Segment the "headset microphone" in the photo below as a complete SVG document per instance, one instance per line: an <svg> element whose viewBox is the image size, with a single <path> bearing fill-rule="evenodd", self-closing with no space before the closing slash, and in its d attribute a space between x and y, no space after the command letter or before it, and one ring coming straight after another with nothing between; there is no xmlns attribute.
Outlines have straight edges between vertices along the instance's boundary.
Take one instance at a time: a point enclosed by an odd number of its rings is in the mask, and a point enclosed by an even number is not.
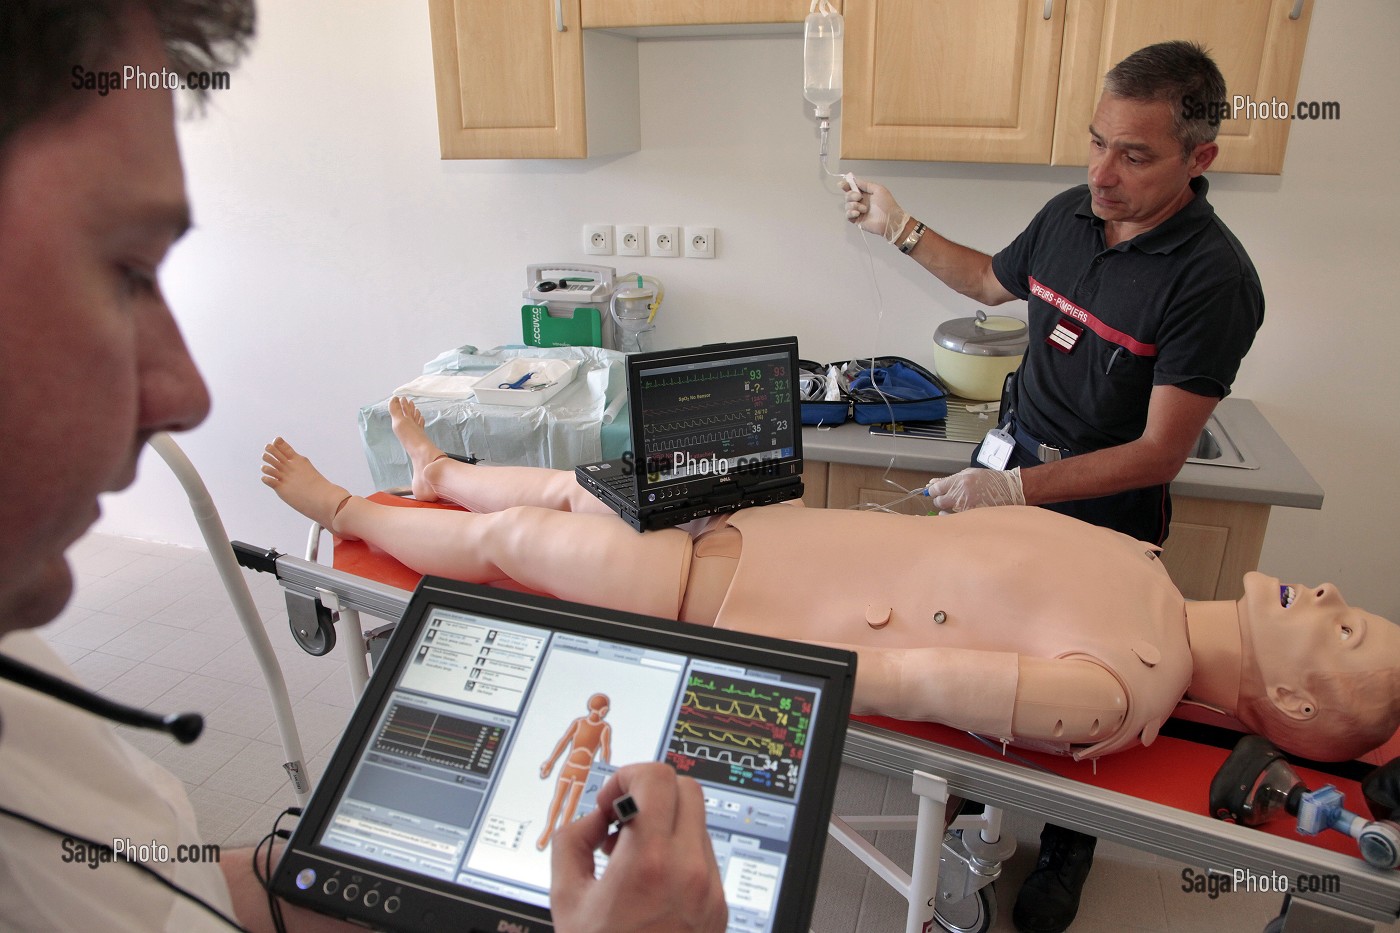
<svg viewBox="0 0 1400 933"><path fill-rule="evenodd" d="M73 684L4 655L0 655L0 679L7 680L120 724L166 732L182 744L192 743L202 732L204 721L202 715L195 713L172 714L161 716L107 699Z"/></svg>

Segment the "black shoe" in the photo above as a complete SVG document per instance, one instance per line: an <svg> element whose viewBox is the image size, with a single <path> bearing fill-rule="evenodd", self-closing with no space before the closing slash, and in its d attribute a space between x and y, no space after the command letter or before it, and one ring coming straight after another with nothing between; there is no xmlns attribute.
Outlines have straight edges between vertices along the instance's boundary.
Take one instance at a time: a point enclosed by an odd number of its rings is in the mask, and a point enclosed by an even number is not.
<svg viewBox="0 0 1400 933"><path fill-rule="evenodd" d="M1047 823L1041 835L1041 849L1036 869L1024 880L1013 909L1013 923L1018 933L1061 933L1069 927L1077 914L1082 890L1090 869L1096 841L1095 837Z"/></svg>

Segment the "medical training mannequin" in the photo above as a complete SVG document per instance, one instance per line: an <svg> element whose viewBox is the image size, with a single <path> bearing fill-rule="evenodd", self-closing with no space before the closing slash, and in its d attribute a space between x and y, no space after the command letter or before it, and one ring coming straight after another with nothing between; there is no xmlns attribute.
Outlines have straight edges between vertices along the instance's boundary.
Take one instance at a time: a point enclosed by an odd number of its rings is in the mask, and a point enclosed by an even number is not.
<svg viewBox="0 0 1400 933"><path fill-rule="evenodd" d="M1090 758L1152 740L1181 697L1231 714L1287 751L1317 760L1351 758L1384 742L1400 724L1400 627L1347 605L1333 587L1297 588L1251 572L1240 601L1185 602L1150 545L1042 509L1008 506L934 518L771 505L705 521L699 528L636 533L563 471L465 464L445 457L427 436L412 402L395 399L390 407L396 433L412 461L415 497L454 501L473 512L393 508L364 500L331 483L281 438L265 449L264 479L291 507L344 537L363 539L419 572L484 583L508 579L562 598L670 618L846 647L859 654L855 711L933 721Z"/></svg>

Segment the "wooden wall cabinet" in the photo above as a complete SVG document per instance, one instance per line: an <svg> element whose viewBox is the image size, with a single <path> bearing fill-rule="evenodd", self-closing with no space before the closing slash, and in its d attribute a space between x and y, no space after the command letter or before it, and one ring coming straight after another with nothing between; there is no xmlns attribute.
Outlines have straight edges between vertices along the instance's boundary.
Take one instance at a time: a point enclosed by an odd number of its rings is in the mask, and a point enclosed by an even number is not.
<svg viewBox="0 0 1400 933"><path fill-rule="evenodd" d="M976 0L846 0L845 94L842 102L842 158L1004 162L1087 165L1088 126L1107 70L1135 49L1166 39L1192 39L1206 45L1224 73L1230 95L1240 94L1255 102L1295 102L1313 0ZM1226 120L1220 132L1221 154L1212 170L1277 174L1282 168L1290 121L1263 117Z"/></svg>
<svg viewBox="0 0 1400 933"><path fill-rule="evenodd" d="M1246 572L1257 569L1270 511L1269 505L1173 496L1173 520L1161 560L1185 598L1199 600L1236 600L1243 594L1242 579ZM804 499L808 504L840 509L867 503L887 504L905 495L896 486L911 490L925 485L932 476L926 472L808 461L803 472L808 488ZM894 509L907 514L926 515L930 510L928 499L918 498L902 503ZM816 487L821 481L825 477L826 494L824 503L817 501ZM813 473L813 467L822 468L820 473Z"/></svg>
<svg viewBox="0 0 1400 933"><path fill-rule="evenodd" d="M640 144L638 74L636 36L613 31L802 22L811 4L804 0L450 0L429 0L429 6L441 151L443 159L532 158L582 158L637 150Z"/></svg>
<svg viewBox="0 0 1400 933"><path fill-rule="evenodd" d="M845 0L844 92L841 107L841 157L851 159L1046 163L1050 161L1065 15L1063 0L1044 18L1044 0Z"/></svg>
<svg viewBox="0 0 1400 933"><path fill-rule="evenodd" d="M635 150L639 145L637 68L635 42L599 33L584 41L578 0L429 0L429 5L441 153L444 159L516 158L577 158L595 155Z"/></svg>
<svg viewBox="0 0 1400 933"><path fill-rule="evenodd" d="M620 28L686 26L714 26L803 22L810 9L810 0L583 0L583 28ZM842 5L841 0L833 0L832 5L839 11Z"/></svg>
<svg viewBox="0 0 1400 933"><path fill-rule="evenodd" d="M1228 92L1254 101L1295 103L1312 8L1312 0L1232 0L1226 3L1203 0L1076 0L1070 5L1065 37L1052 163L1087 166L1088 125L1102 90L1104 73L1134 50L1165 39L1189 38L1205 45L1225 76ZM1282 171L1291 120L1271 118L1244 119L1223 120L1218 138L1222 150L1211 171L1274 174Z"/></svg>

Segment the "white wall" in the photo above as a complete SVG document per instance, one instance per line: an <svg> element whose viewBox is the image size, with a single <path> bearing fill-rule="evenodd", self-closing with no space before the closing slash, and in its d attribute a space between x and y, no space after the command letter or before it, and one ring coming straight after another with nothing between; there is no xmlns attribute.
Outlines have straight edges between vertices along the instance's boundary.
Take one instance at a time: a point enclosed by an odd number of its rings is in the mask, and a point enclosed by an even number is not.
<svg viewBox="0 0 1400 933"><path fill-rule="evenodd" d="M355 425L358 407L382 399L440 351L466 342L485 347L519 340L518 310L528 262L586 260L578 244L583 223L705 224L718 228L718 260L609 258L606 263L659 275L668 289L658 338L667 345L797 332L810 359L896 351L928 362L936 323L975 309L880 241L867 245L841 220L840 198L818 169L816 129L800 96L800 36L645 41L640 48L643 148L630 156L572 162L441 162L438 157L426 4L403 0L263 0L256 50L206 115L181 129L198 226L165 266L165 287L214 391L210 421L182 441L214 493L234 538L299 551L306 526L257 482L261 445L283 433L353 491L368 491L369 480ZM1254 257L1265 285L1268 317L1235 387L1238 395L1253 399L1327 491L1322 511L1275 509L1263 558L1264 569L1302 583L1335 580L1354 602L1400 620L1397 463L1400 440L1394 421L1400 390L1394 359L1400 328L1390 276L1400 263L1397 179L1400 8L1386 0L1317 4L1298 97L1341 102L1340 122L1294 124L1283 177L1216 176L1211 200ZM955 239L991 251L1007 243L1049 196L1083 179L1079 169L915 163L851 163L840 166L887 183L916 215ZM149 454L136 488L107 500L103 531L198 544L198 532L165 468Z"/></svg>

